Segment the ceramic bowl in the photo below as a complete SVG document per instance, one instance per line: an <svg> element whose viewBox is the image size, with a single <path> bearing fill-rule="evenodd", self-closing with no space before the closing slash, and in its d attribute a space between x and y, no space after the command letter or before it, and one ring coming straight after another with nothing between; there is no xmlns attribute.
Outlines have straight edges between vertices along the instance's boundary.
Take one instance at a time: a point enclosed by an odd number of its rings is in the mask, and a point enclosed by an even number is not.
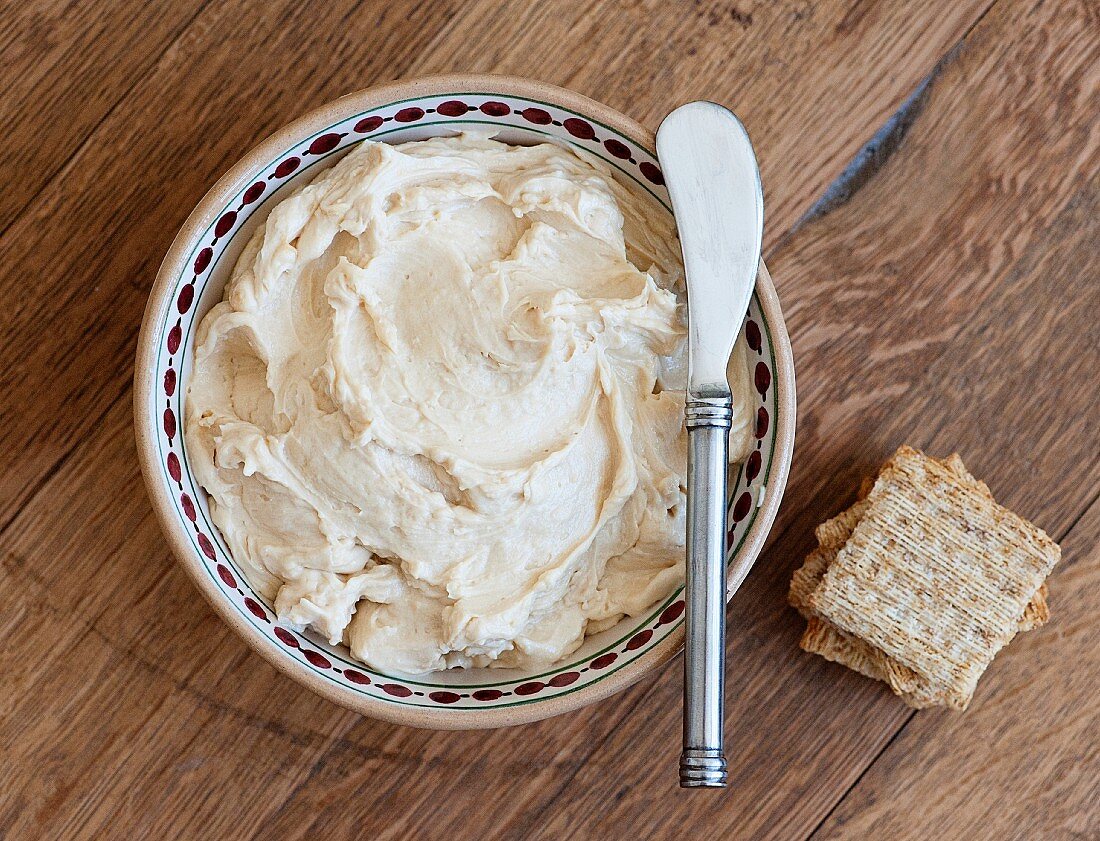
<svg viewBox="0 0 1100 841"><path fill-rule="evenodd" d="M444 729L506 726L564 713L611 695L665 664L683 645L684 598L679 589L644 614L587 639L581 648L555 666L532 671L492 669L456 670L422 675L384 674L352 659L346 648L280 624L269 604L251 587L211 521L204 492L195 480L181 431L197 322L221 298L224 285L248 236L277 202L363 140L398 142L451 133L472 126L493 128L506 142L529 143L555 139L603 158L623 182L668 212L668 198L654 153L654 134L622 114L575 93L528 80L493 76L450 76L395 83L351 94L305 115L252 149L215 185L192 212L165 257L148 301L138 346L135 381L135 423L141 464L151 500L174 552L216 611L257 651L286 674L334 702L373 717L403 724ZM762 264L745 329L753 363L758 400L755 450L730 480L729 584L735 590L759 554L779 505L792 455L795 413L792 355L775 290Z"/></svg>

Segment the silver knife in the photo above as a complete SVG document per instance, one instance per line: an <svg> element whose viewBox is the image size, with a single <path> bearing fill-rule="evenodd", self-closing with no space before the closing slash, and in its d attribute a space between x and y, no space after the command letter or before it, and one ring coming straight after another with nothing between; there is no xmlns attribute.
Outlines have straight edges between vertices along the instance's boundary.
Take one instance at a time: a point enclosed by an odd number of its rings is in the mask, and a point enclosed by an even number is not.
<svg viewBox="0 0 1100 841"><path fill-rule="evenodd" d="M732 112L714 103L699 100L677 108L664 119L657 133L657 151L677 222L686 273L688 308L688 385L685 414L689 440L687 494L686 633L683 748L679 769L681 787L724 787L728 778L723 742L728 437L732 416L732 399L726 373L729 357L747 311L759 266L763 225L763 198L756 158L744 126Z"/></svg>

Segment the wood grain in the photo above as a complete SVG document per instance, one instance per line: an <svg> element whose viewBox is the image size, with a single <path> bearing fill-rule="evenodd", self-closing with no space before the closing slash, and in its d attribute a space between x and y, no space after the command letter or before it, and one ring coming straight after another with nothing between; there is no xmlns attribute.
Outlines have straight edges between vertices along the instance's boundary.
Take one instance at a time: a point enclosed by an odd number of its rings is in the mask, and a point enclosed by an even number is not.
<svg viewBox="0 0 1100 841"><path fill-rule="evenodd" d="M686 15L662 4L442 2L358 3L346 0L325 4L330 29L297 25L294 1L262 3L237 0L210 5L99 125L0 240L0 292L11 304L0 310L0 390L6 397L5 423L0 424L0 527L72 451L114 401L126 399L137 326L157 264L194 203L243 150L310 107L376 81L452 69L512 72L571 85L652 123L668 103L706 92L701 79L687 72L687 81L655 87L621 69L617 86L606 87L606 67L623 62L623 49L659 51L637 67L678 67L684 56L711 69L709 95L735 103L755 134L768 193L767 241L772 242L802 214L879 124L980 14L985 0L940 0L922 12L923 28L910 29L912 12L903 0L883 4L857 28L843 23L850 14L842 2L807 8L797 2L761 7L748 31L729 13L728 3L701 3ZM676 32L675 49L634 42L640 32ZM778 52L795 43L800 51L779 61L767 61L756 42ZM286 58L276 69L242 58L257 51ZM825 108L813 77L835 94ZM34 276L34 294L26 294L28 272ZM576 45L562 55L560 44Z"/></svg>
<svg viewBox="0 0 1100 841"><path fill-rule="evenodd" d="M5 189L0 192L0 231L4 230L50 180L58 177L63 166L97 126L192 21L206 0L172 0L168 2L107 4L90 0L63 4L46 0L3 4L0 16L0 76L5 80L0 102L0 124L6 127L0 138L0 159L16 177L5 180Z"/></svg>
<svg viewBox="0 0 1100 841"><path fill-rule="evenodd" d="M0 116L14 124L0 151L23 175L0 199L0 663L0 838L279 838L776 837L931 837L1094 836L1097 827L1095 749L1087 739L1098 715L1094 578L1100 460L1097 321L1100 21L1091 2L777 2L358 2L339 0L308 10L289 0L153 6L125 3L25 4L0 17L0 66L15 82L0 92ZM378 80L451 70L512 72L570 86L652 124L674 103L702 95L733 105L751 127L767 188L769 256L795 344L801 424L792 478L771 545L731 606L729 747L736 769L731 790L688 795L675 790L680 665L607 701L560 719L491 733L428 733L361 719L299 688L250 652L209 610L166 552L137 473L128 400L134 341L145 295L161 255L193 203L242 150L308 107ZM924 712L915 718L880 686L797 651L799 620L784 604L786 581L810 544L812 526L849 500L861 475L904 440L941 455L957 448L1000 499L1065 540L1066 557L1053 582L1053 623L1013 644L994 664L965 716ZM1021 801L998 818L993 807L1018 789ZM1031 825L1025 810L1052 817Z"/></svg>

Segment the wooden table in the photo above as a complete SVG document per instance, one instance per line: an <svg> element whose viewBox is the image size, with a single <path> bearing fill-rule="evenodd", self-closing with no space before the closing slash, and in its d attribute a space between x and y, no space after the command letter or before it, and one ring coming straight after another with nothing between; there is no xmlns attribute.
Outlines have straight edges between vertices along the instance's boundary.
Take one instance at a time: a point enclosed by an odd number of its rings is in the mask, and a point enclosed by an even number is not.
<svg viewBox="0 0 1100 841"><path fill-rule="evenodd" d="M1100 838L1100 260L1100 10L1095 1L931 0L612 2L176 0L172 2L5 0L0 8L0 162L0 414L0 838L602 838ZM192 205L241 152L295 115L348 91L384 80L452 70L518 73L580 90L654 126L670 106L702 96L734 106L750 128L760 156L768 209L765 247L795 346L799 391L798 439L790 484L769 545L730 609L728 753L733 763L728 791L683 793L674 786L679 732L679 663L614 698L558 720L497 732L435 733L382 724L339 709L284 678L220 623L170 556L145 497L131 431L131 359L144 301L161 258ZM903 441L943 456L957 449L1001 501L1043 526L1065 549L1051 582L1053 621L1004 649L982 681L969 712L910 711L880 685L799 651L800 619L784 604L788 577L812 544L812 526L851 501L859 479Z"/></svg>

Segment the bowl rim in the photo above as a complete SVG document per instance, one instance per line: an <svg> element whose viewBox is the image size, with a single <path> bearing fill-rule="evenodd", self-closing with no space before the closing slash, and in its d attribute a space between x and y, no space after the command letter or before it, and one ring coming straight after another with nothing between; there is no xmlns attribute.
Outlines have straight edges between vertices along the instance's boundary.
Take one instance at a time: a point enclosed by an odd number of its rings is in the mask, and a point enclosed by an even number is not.
<svg viewBox="0 0 1100 841"><path fill-rule="evenodd" d="M386 722L441 730L493 728L527 723L568 712L612 696L668 663L682 649L685 631L682 623L663 640L618 671L569 695L551 696L524 706L470 710L402 706L356 694L319 676L289 656L241 618L210 579L191 550L183 524L175 514L163 483L157 481L156 430L146 411L154 391L157 349L163 337L164 315L173 302L172 290L197 239L232 197L240 191L258 168L265 166L292 144L354 113L380 107L399 100L473 90L555 103L591 117L650 150L655 148L655 134L628 116L574 91L523 77L486 74L445 74L391 82L355 91L308 111L252 147L208 191L189 214L166 253L149 294L138 339L134 378L134 422L139 462L150 501L174 555L218 615L252 648L282 673L338 705ZM766 267L762 260L755 291L770 329L776 379L775 449L770 476L757 516L727 574L727 601L749 572L763 548L782 499L793 454L796 406L793 355L778 297Z"/></svg>

